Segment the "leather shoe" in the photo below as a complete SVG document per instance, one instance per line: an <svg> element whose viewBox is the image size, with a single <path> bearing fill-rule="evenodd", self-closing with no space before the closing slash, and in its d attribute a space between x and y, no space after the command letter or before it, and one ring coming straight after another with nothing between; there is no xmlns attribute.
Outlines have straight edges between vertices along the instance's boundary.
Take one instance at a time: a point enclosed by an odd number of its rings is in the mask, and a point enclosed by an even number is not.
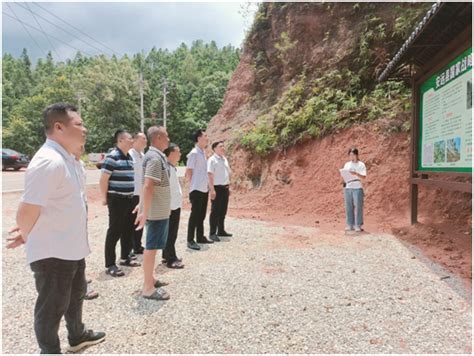
<svg viewBox="0 0 474 356"><path fill-rule="evenodd" d="M197 243L200 244L211 244L215 242L211 240L210 240L205 237L200 238L202 239L197 239Z"/></svg>
<svg viewBox="0 0 474 356"><path fill-rule="evenodd" d="M210 235L209 239L215 242L219 242L221 241L217 235L215 234L211 234L213 235Z"/></svg>
<svg viewBox="0 0 474 356"><path fill-rule="evenodd" d="M193 250L199 250L201 249L199 245L196 242L192 241L187 243L187 247Z"/></svg>
<svg viewBox="0 0 474 356"><path fill-rule="evenodd" d="M234 235L229 233L228 233L224 231L223 233L218 233L217 235L221 237L231 237Z"/></svg>

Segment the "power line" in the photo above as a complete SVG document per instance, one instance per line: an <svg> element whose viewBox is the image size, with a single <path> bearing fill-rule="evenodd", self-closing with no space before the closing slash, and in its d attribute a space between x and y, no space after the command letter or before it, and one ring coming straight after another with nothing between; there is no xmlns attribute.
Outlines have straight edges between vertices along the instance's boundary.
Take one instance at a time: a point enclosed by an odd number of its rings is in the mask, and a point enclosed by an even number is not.
<svg viewBox="0 0 474 356"><path fill-rule="evenodd" d="M46 18L36 13L36 16L47 22L52 25L68 34L76 39L97 50L101 53L107 55L103 50L83 40L76 35L70 32L62 27L57 25ZM25 9L27 9L21 5L19 4L21 3L15 3L19 6ZM28 6L28 10L33 13L30 7L27 5Z"/></svg>
<svg viewBox="0 0 474 356"><path fill-rule="evenodd" d="M21 24L23 28L30 38L36 45L43 54L47 54L47 52L43 50L43 49L31 34L24 24L22 22ZM15 17L16 20L19 20L18 16L16 14L8 2L6 2L6 4Z"/></svg>
<svg viewBox="0 0 474 356"><path fill-rule="evenodd" d="M50 39L35 16L33 12L29 9L29 7L27 3L25 3L28 8L28 9L32 15L36 23L39 27L49 43L59 59L60 60L62 60L61 56L59 54L56 50L55 47L52 43Z"/></svg>
<svg viewBox="0 0 474 356"><path fill-rule="evenodd" d="M69 47L85 54L91 57L93 57L95 56L87 52L81 50L71 45L64 41L53 36L49 34L48 34L50 37L60 42ZM3 11L2 12L3 14L25 25L37 31L42 32L41 30L18 19L7 13Z"/></svg>
<svg viewBox="0 0 474 356"><path fill-rule="evenodd" d="M71 24L66 22L62 19L36 2L33 2L36 6L40 8L65 24L69 27L70 27L87 37L93 41L106 48L115 54L119 55L121 54L111 48L105 44L95 39L81 30Z"/></svg>

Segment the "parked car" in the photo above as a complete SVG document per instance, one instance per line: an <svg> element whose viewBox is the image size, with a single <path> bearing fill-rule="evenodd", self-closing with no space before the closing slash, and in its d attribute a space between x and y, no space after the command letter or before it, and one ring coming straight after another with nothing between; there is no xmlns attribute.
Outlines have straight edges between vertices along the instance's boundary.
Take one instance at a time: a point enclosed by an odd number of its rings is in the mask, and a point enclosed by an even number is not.
<svg viewBox="0 0 474 356"><path fill-rule="evenodd" d="M11 149L3 148L2 151L2 172L10 168L11 168L17 171L22 168L26 168L30 162L29 157L26 155L15 151Z"/></svg>
<svg viewBox="0 0 474 356"><path fill-rule="evenodd" d="M114 148L108 148L110 149L106 152L108 153L90 153L88 156L90 162L95 163L96 167L99 169L101 169L106 157L113 149Z"/></svg>

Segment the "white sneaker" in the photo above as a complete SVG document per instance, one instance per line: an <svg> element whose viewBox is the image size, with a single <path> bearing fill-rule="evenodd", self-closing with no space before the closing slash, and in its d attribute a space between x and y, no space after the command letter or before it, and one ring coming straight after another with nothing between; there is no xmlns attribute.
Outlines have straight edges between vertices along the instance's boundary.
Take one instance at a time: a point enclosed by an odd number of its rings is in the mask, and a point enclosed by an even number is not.
<svg viewBox="0 0 474 356"><path fill-rule="evenodd" d="M353 229L353 227L351 226L346 226L345 231L352 231Z"/></svg>
<svg viewBox="0 0 474 356"><path fill-rule="evenodd" d="M360 232L363 230L359 227L355 227L355 232Z"/></svg>

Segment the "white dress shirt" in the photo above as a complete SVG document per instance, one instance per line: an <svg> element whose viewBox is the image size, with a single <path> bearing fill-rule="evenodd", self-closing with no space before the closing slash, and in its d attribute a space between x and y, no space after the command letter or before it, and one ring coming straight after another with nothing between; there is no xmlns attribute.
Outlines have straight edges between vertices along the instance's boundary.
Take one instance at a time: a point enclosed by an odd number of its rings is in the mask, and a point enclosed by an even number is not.
<svg viewBox="0 0 474 356"><path fill-rule="evenodd" d="M134 195L138 197L141 193L142 187L143 167L144 153L142 152L138 152L134 148L130 149L129 153L133 160L134 172Z"/></svg>
<svg viewBox="0 0 474 356"><path fill-rule="evenodd" d="M189 192L196 190L205 193L209 192L208 182L207 165L207 161L206 156L203 150L196 145L187 156L187 168L192 169L192 176L190 188Z"/></svg>
<svg viewBox="0 0 474 356"><path fill-rule="evenodd" d="M56 258L66 260L80 260L86 257L90 252L87 236L87 220L86 205L81 187L82 183L76 168L76 159L66 151L63 147L53 140L47 139L45 143L32 158L25 175L25 189L20 201L30 204L41 206L39 218L27 237L26 246L27 262L31 263L38 260L49 258Z"/></svg>
<svg viewBox="0 0 474 356"><path fill-rule="evenodd" d="M177 173L177 169L169 163L170 169L170 185L171 197L170 210L174 210L178 209L182 207L182 191Z"/></svg>
<svg viewBox="0 0 474 356"><path fill-rule="evenodd" d="M214 177L214 185L230 185L230 176L231 170L227 158L214 153L208 160L208 173L212 173Z"/></svg>

